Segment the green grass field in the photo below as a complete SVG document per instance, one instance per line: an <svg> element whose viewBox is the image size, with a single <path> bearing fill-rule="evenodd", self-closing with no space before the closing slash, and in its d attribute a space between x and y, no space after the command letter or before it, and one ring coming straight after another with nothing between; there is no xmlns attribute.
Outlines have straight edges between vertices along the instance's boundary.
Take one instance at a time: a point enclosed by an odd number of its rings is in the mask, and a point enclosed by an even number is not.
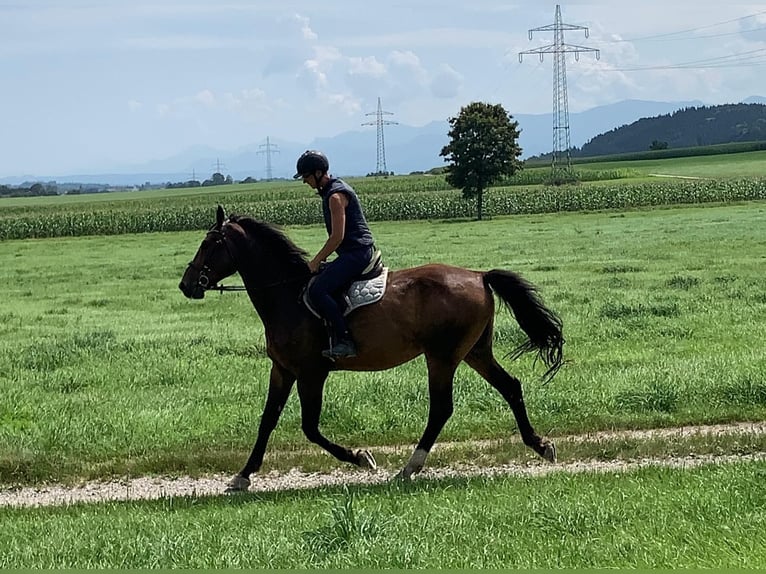
<svg viewBox="0 0 766 574"><path fill-rule="evenodd" d="M0 403L0 483L21 483L143 473L233 471L242 464L252 444L264 398L269 362L265 355L262 328L245 295L211 294L203 301L187 301L176 288L182 272L203 236L197 232L1 242L6 297L0 303L0 393L7 399ZM528 410L539 432L554 435L613 428L634 428L742 420L763 420L766 410L766 350L766 294L763 289L764 236L753 231L766 228L766 203L752 202L731 206L509 217L484 221L377 223L372 225L388 265L395 269L436 260L478 269L498 267L517 270L540 287L545 300L564 318L568 364L551 384L542 387L531 358L504 364L524 380ZM422 432L428 408L423 360L382 373L332 375L321 425L329 437L349 446L414 443ZM455 413L441 439L504 438L515 432L510 413L500 397L469 369L460 367L455 390ZM279 464L268 453L305 448L296 400L289 402L267 452L266 470ZM521 333L508 312L498 312L496 344L500 358L521 341ZM314 226L289 228L289 235L308 250L318 249L325 232ZM315 456L305 464L335 469L339 462Z"/></svg>
<svg viewBox="0 0 766 574"><path fill-rule="evenodd" d="M50 509L0 509L0 569L77 568L288 568L292 569L347 568L510 569L553 568L680 568L761 569L766 567L766 495L762 487L766 472L764 461L686 469L646 469L625 474L555 474L537 478L500 477L492 479L421 480L411 484L392 484L233 496L168 498L159 501L81 505Z"/></svg>
<svg viewBox="0 0 766 574"><path fill-rule="evenodd" d="M720 156L582 165L598 174L619 173L619 181L600 181L569 190L512 187L490 191L492 209L563 212L472 221L464 215L427 216L408 222L373 221L372 228L391 269L438 261L479 269L509 268L538 285L548 305L564 318L566 365L550 385L540 384L541 368L529 356L512 363L503 357L523 336L507 311L497 312L495 345L502 363L525 382L526 405L537 431L558 438L560 461L635 459L703 454L756 455L766 453L766 436L756 433L716 436L566 440L562 434L766 419L766 292L763 280L766 251L766 201L736 201L763 197L764 151ZM152 502L108 503L41 509L0 509L0 568L766 568L765 462L744 462L687 469L652 468L626 473L451 479L229 496L170 498ZM191 475L238 471L251 449L264 400L269 365L260 323L244 294L211 294L203 301L187 301L176 288L182 272L203 237L200 231L0 240L0 276L5 294L0 303L0 488L152 474ZM278 215L291 202L313 212L319 209L307 188L289 183L184 191L177 190L0 201L2 237L53 234L77 234L160 228L167 222L184 229L203 229L212 222L216 202L241 211L263 205ZM421 359L383 373L334 373L327 388L321 428L330 438L351 447L369 446L384 469L399 470L422 432L428 411L425 368ZM500 397L469 369L461 366L455 382L455 412L439 441L465 441L434 450L429 465L524 463L535 456L518 442L511 414ZM306 442L301 432L297 400L291 398L269 445L263 470L327 471L346 467ZM443 198L441 177L358 181L358 188L381 219ZM321 225L291 226L287 232L300 246L316 251L325 237ZM692 185L650 173L708 178ZM708 207L659 207L680 201ZM477 447L471 440L493 439Z"/></svg>
<svg viewBox="0 0 766 574"><path fill-rule="evenodd" d="M644 175L655 174L705 178L727 178L762 177L766 172L766 151L753 151L741 153L707 156L695 156L667 159L603 162L576 165L576 169L589 170L628 169L643 173Z"/></svg>

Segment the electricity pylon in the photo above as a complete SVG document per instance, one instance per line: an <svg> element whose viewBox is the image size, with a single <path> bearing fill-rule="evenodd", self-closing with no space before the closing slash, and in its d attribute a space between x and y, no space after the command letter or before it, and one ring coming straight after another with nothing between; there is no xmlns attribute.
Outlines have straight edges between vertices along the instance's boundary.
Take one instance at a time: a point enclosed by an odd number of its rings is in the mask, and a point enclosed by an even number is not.
<svg viewBox="0 0 766 574"><path fill-rule="evenodd" d="M372 122L361 123L362 126L373 125L377 126L377 165L375 175L388 175L386 163L384 135L384 125L397 125L398 122L383 119L383 115L393 115L393 112L382 111L381 100L378 96L377 103L377 111L364 114L368 116L376 115L376 120Z"/></svg>
<svg viewBox="0 0 766 574"><path fill-rule="evenodd" d="M265 144L261 144L258 148L265 148L257 150L257 154L262 154L262 153L266 155L266 180L270 182L273 178L271 155L273 153L280 153L277 147L275 144L271 144L269 136L267 136Z"/></svg>
<svg viewBox="0 0 766 574"><path fill-rule="evenodd" d="M552 174L554 179L562 172L569 174L571 170L569 117L565 57L565 53L574 53L577 62L580 53L595 52L596 59L600 59L600 50L592 48L564 43L564 30L584 30L586 39L589 35L588 27L566 24L562 22L560 6L556 5L555 21L554 25L549 25L529 30L529 40L533 38L533 32L544 31L554 31L554 43L537 49L519 52L519 61L522 62L524 54L538 54L542 63L545 54L554 54L553 81L553 135Z"/></svg>

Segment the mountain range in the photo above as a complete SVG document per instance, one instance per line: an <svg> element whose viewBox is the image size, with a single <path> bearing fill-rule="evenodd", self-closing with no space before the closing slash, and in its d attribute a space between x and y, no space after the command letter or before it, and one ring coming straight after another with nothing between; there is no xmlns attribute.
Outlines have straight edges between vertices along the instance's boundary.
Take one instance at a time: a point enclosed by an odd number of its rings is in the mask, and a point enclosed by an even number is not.
<svg viewBox="0 0 766 574"><path fill-rule="evenodd" d="M200 180L210 177L217 160L224 166L221 171L239 181L249 176L260 180L267 177L262 145L260 141L234 150L225 150L204 146L194 146L172 157L152 161L119 170L105 166L102 174L43 175L2 178L0 184L16 185L31 181L119 185L138 185L149 181L153 184L191 180L193 174ZM270 138L270 142L279 153L271 153L272 177L277 178L291 177L294 170L295 160L305 149L322 149L332 161L332 173L341 176L364 175L377 170L377 141L375 129L351 131L302 143ZM425 171L445 164L439 154L448 141L449 124L446 119L417 127L400 124L385 127L386 169L397 174ZM704 106L702 101L663 102L639 100L625 100L619 102L569 114L570 138L571 145L579 148L597 136L641 119L671 113L686 108ZM512 114L519 125L520 133L519 142L525 158L551 152L553 138L553 114ZM766 103L766 97L753 96L740 103Z"/></svg>

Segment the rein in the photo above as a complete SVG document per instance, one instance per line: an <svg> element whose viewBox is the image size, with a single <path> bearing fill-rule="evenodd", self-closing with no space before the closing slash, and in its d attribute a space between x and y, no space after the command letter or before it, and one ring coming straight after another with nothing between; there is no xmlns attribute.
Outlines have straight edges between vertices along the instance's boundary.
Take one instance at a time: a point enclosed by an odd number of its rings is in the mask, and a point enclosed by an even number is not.
<svg viewBox="0 0 766 574"><path fill-rule="evenodd" d="M236 285L230 286L218 285L206 289L205 290L222 292L227 291L246 291L246 287L243 285Z"/></svg>
<svg viewBox="0 0 766 574"><path fill-rule="evenodd" d="M195 265L194 262L190 262L188 266L194 268L200 273L198 281L203 290L208 291L218 291L219 293L228 292L236 292L245 291L248 289L243 285L208 285L207 273L211 270L204 262L202 266ZM259 286L253 286L253 290L263 290L299 281L303 281L304 277L295 277L278 281ZM226 235L220 230L212 229L208 233L218 236L217 242L223 244L231 260L237 262L228 243Z"/></svg>
<svg viewBox="0 0 766 574"><path fill-rule="evenodd" d="M263 290L305 280L299 277L294 277L294 278L282 280L264 285L260 286L254 286L253 290ZM231 286L218 285L205 288L205 290L222 292L227 291L245 291L248 289L243 285L235 285Z"/></svg>

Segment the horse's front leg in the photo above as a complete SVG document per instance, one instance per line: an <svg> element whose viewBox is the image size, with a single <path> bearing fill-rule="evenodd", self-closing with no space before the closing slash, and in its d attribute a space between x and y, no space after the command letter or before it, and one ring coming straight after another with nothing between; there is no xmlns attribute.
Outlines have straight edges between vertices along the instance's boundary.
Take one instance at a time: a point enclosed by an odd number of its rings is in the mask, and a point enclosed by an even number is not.
<svg viewBox="0 0 766 574"><path fill-rule="evenodd" d="M363 468L376 469L377 465L371 453L366 450L353 451L330 441L319 432L319 423L323 398L323 389L328 373L308 377L301 377L298 381L298 391L301 407L302 429L308 440L324 449L339 460L357 465Z"/></svg>
<svg viewBox="0 0 766 574"><path fill-rule="evenodd" d="M250 482L249 476L260 469L270 434L276 426L290 393L296 378L293 374L273 362L271 370L267 400L261 417L257 439L247 462L241 471L230 480L227 486L227 492L245 491L249 488Z"/></svg>

